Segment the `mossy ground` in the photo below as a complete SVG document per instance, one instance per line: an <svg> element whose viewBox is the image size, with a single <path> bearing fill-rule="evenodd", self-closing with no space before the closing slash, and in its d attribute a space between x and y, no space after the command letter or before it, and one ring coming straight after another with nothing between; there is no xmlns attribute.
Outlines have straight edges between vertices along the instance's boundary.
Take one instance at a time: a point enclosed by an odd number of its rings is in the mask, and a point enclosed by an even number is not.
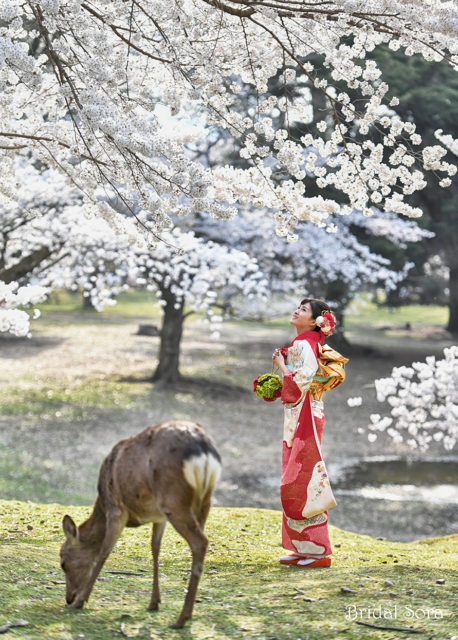
<svg viewBox="0 0 458 640"><path fill-rule="evenodd" d="M67 609L64 600L64 578L59 566L58 550L63 537L60 526L62 516L69 511L78 523L89 515L89 508L0 500L1 594L0 626L19 619L27 620L28 626L8 630L9 638L111 640L115 638L256 639L275 640L392 639L413 637L401 631L386 631L359 625L357 621L382 626L400 627L422 632L416 637L452 640L456 626L453 617L458 535L410 543L396 543L354 534L330 527L335 551L332 569L306 570L278 565L281 518L280 512L255 509L213 508L207 526L210 544L193 620L180 632L168 628L181 610L190 564L190 556L186 543L169 527L164 540L161 559L162 606L158 613L147 612L152 578L149 547L150 528L126 529L106 565L85 609L77 611ZM341 587L353 589L355 593L343 594ZM355 612L360 612L358 619L351 619ZM378 610L384 617L377 620Z"/></svg>

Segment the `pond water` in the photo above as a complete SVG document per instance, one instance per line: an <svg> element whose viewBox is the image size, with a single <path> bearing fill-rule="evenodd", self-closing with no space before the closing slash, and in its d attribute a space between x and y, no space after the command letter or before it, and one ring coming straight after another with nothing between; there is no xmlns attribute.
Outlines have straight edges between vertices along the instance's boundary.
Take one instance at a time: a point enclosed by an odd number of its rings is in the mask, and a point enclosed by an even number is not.
<svg viewBox="0 0 458 640"><path fill-rule="evenodd" d="M458 481L458 456L447 456L427 459L421 458L405 458L398 456L373 456L360 459L348 459L345 463L329 467L329 471L334 477L333 482L334 486L351 485L356 487L365 485L376 486L385 484L422 485L428 486L442 484L453 484Z"/></svg>
<svg viewBox="0 0 458 640"><path fill-rule="evenodd" d="M377 487L370 487L366 486L354 489L337 489L336 492L340 495L357 495L369 499L379 499L395 501L414 501L434 503L438 505L443 504L458 504L458 486L451 484L441 484L433 486L400 484L384 484Z"/></svg>
<svg viewBox="0 0 458 640"><path fill-rule="evenodd" d="M328 470L338 505L329 514L330 522L336 526L359 533L400 541L411 541L417 539L458 533L458 456L451 456L429 460L379 456L360 459L350 459L343 465L329 465ZM252 506L281 509L278 491L280 480L278 476L258 476L244 475L232 480L232 485L226 493L224 503L228 504L227 495L233 494L229 501L233 506L246 504L248 494Z"/></svg>
<svg viewBox="0 0 458 640"><path fill-rule="evenodd" d="M458 458L453 456L428 460L416 459L373 457L355 461L350 461L344 466L330 470L336 497L341 509L335 509L333 521L337 526L342 526L356 531L395 540L404 541L449 534L458 533Z"/></svg>

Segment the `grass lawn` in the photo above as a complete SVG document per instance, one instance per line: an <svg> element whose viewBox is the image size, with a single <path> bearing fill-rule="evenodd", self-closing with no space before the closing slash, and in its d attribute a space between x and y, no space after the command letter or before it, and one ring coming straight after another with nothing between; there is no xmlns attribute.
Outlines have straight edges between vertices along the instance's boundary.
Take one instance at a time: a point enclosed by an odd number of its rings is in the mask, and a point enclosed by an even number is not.
<svg viewBox="0 0 458 640"><path fill-rule="evenodd" d="M458 535L410 543L395 543L358 535L330 527L335 555L332 569L306 570L278 565L281 517L279 512L257 509L213 508L207 526L210 544L193 620L184 630L174 631L168 628L181 610L191 557L185 542L169 527L164 540L161 558L162 606L158 613L147 612L152 578L149 549L150 526L126 530L109 559L85 609L77 611L67 609L64 601L65 586L59 563L58 549L63 538L60 526L62 516L68 511L79 524L90 513L88 508L0 500L1 594L0 626L24 620L28 625L9 629L7 638L73 640L79 638L94 640L112 640L116 638L254 639L277 640L380 640L410 637L409 630L420 632L418 637L445 640L455 638L454 616ZM379 630L358 623L402 628L404 632ZM345 594L341 588L352 589Z"/></svg>
<svg viewBox="0 0 458 640"><path fill-rule="evenodd" d="M157 316L159 308L156 297L151 293L141 290L136 290L132 289L125 293L121 293L118 297L115 305L105 307L102 313L90 310L85 312L89 318L94 317L104 318L106 316L131 316L146 317ZM50 295L47 301L37 306L43 314L50 313L83 312L83 297L81 293L74 293L63 290L55 290Z"/></svg>
<svg viewBox="0 0 458 640"><path fill-rule="evenodd" d="M448 311L447 307L432 305L410 305L393 308L384 306L380 306L368 301L352 304L345 317L345 329L351 331L360 327L367 329L375 328L379 330L384 327L387 330L404 327L408 323L412 328L427 327L445 327L448 317Z"/></svg>
<svg viewBox="0 0 458 640"><path fill-rule="evenodd" d="M351 304L346 314L345 323L346 330L351 330L363 326L367 328L394 327L403 327L407 322L413 327L429 326L444 327L447 321L448 315L448 307L432 305L409 305L393 308L377 305L365 297L358 302ZM157 323L159 308L155 294L140 290L133 289L119 295L115 305L106 307L101 313L89 312L87 318L113 318L119 316L134 316L148 318ZM52 314L48 317L53 317L53 313L82 312L82 294L69 292L64 290L55 290L46 302L38 306L43 314ZM266 325L279 326L285 323L285 318L266 320Z"/></svg>

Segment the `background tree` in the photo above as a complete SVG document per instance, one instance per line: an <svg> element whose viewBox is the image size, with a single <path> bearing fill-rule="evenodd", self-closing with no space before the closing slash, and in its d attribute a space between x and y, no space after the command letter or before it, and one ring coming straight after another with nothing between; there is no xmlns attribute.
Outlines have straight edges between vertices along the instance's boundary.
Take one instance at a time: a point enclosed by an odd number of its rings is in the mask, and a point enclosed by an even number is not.
<svg viewBox="0 0 458 640"><path fill-rule="evenodd" d="M165 236L166 242L160 244L152 251L137 250L135 257L135 264L130 273L130 280L138 286L143 286L157 294L163 310L162 324L160 334L159 362L152 377L153 381L168 387L175 385L182 377L179 370L179 362L184 320L191 314L197 312L203 313L210 324L211 333L214 338L218 337L222 317L218 310L224 302L224 293L239 294L245 298L260 298L266 293L264 277L255 260L242 251L209 241L205 242L190 232L182 232L176 227L174 232ZM181 247L180 251L176 251L176 245Z"/></svg>
<svg viewBox="0 0 458 640"><path fill-rule="evenodd" d="M127 235L124 223L122 233L118 233L98 215L94 217L92 205L83 203L80 192L69 184L65 177L54 170L34 164L29 157L17 157L14 175L15 183L21 185L21 198L9 200L9 205L0 206L0 280L7 284L19 283L23 286L38 283L49 292L56 288L82 289L95 308L100 310L107 304L113 304L113 298L126 283L130 245L136 232L133 227L131 235Z"/></svg>
<svg viewBox="0 0 458 640"><path fill-rule="evenodd" d="M19 201L12 200L9 208L0 207L0 250L2 274L25 285L19 289L16 282L2 283L2 303L5 309L0 326L2 330L21 335L28 333L28 314L13 307L38 301L55 288L81 289L97 311L114 302L117 294L130 286L145 287L158 295L164 310L158 364L152 380L171 386L180 379L179 359L184 319L197 310L207 316L213 336L217 335L221 316L214 312L224 301L222 296L240 294L245 297L261 297L265 291L265 281L255 260L236 248L203 241L191 232L183 233L177 228L154 245L146 244L137 227L127 222L123 213L116 213L117 226L113 227L113 213L108 214L112 222L111 227L100 215L94 217L90 206L83 203L80 193L52 169L34 166L23 158L16 166L15 176L17 183L26 185ZM40 288L26 287L32 282L40 282Z"/></svg>
<svg viewBox="0 0 458 640"><path fill-rule="evenodd" d="M195 233L218 243L240 248L255 258L266 280L271 302L267 308L254 300L239 307L240 313L257 317L288 312L292 300L297 301L299 295L309 295L325 298L332 306L338 318L338 329L333 337L334 346L348 349L349 345L344 336L343 325L345 308L360 292L381 288L389 292L403 279L412 264L403 264L398 270L393 268L388 259L370 250L364 242L360 242L353 229L358 228L360 233L382 238L394 246L404 247L406 243L417 242L429 235L413 221L406 221L393 214L384 218L368 217L356 212L336 218L335 230L331 231L309 223L302 223L297 227L298 241L289 243L276 235L273 221L262 211L241 211L236 220L223 223L201 219L193 225Z"/></svg>
<svg viewBox="0 0 458 640"><path fill-rule="evenodd" d="M377 64L390 88L389 95L397 98L395 107L396 112L403 121L411 123L410 130L427 144L433 145L437 140L436 131L441 131L454 139L458 138L458 77L450 65L437 65L418 56L406 56L401 52L384 46L375 48L369 55ZM426 242L403 248L405 256L416 264L400 287L404 288L402 295L396 299L401 302L409 301L409 291L413 299L431 303L438 292L428 287L429 295L425 298L420 290L431 276L435 266L441 268L435 256L439 256L440 260L448 269L447 279L449 315L447 330L458 334L458 231L458 186L456 180L436 180L433 172L425 175L427 187L414 195L413 200L424 214L418 224L434 233ZM365 241L376 250L380 247L380 240L368 237ZM451 162L456 161L456 153L445 144L448 154L446 159ZM394 296L389 296L389 303L395 302ZM395 262L400 258L394 255Z"/></svg>

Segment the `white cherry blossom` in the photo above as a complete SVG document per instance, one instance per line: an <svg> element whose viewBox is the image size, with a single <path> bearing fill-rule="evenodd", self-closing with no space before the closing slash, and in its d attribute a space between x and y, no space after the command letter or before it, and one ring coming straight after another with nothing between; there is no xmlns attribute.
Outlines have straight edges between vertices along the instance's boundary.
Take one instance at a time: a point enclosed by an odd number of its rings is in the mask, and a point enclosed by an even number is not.
<svg viewBox="0 0 458 640"><path fill-rule="evenodd" d="M150 241L170 229L172 217L204 212L218 219L235 216L235 204L265 208L283 221L276 230L293 241L295 221L308 220L318 225L335 213L324 192L329 186L342 192L350 209L366 210L374 201L380 209L415 218L422 213L408 202L409 196L426 185L425 171L435 171L444 188L455 168L444 160L444 146L419 147L414 125L393 115L396 99L387 104L389 90L375 62L364 57L380 44L456 67L458 57L456 3L452 0L424 0L420 11L412 0L333 0L323 3L282 0L136 0L131 2L92 0L3 0L0 9L0 198L19 198L13 179L12 155L26 151L65 176L96 208L103 190L107 202L119 201ZM299 79L318 89L333 116L303 140L292 140L287 127L274 130L273 113L284 112L287 125L290 112L301 113L300 101L286 95L269 95L269 81L281 73L287 86ZM210 133L215 126L241 141L241 154L252 166L246 170L224 165L213 171L190 157L187 144ZM239 111L238 95L241 82L250 84L257 97L244 113ZM303 190L304 171L314 176L324 200L308 199ZM179 124L185 120L198 125L190 136ZM347 84L356 98L331 83ZM374 130L382 136L380 145L370 141ZM161 108L169 112L167 127L162 123ZM328 68L332 79L323 78L322 68ZM310 146L316 150L315 161L307 151Z"/></svg>
<svg viewBox="0 0 458 640"><path fill-rule="evenodd" d="M371 442L375 440L378 432L386 432L395 442L405 442L410 448L424 450L428 449L434 442L440 443L446 450L451 450L455 446L458 435L458 345L444 349L444 358L438 360L433 356L428 356L424 362L415 362L409 367L394 367L389 378L382 378L375 380L375 385L378 402L388 402L390 415L371 414L368 437Z"/></svg>
<svg viewBox="0 0 458 640"><path fill-rule="evenodd" d="M40 302L44 301L48 293L47 289L41 286L35 285L30 285L18 287L17 283L13 283L7 284L0 280L0 333L10 333L19 337L29 336L30 330L30 324L31 316L25 311L17 307L29 307ZM32 314L32 318L35 319L39 316L39 311L35 309Z"/></svg>

